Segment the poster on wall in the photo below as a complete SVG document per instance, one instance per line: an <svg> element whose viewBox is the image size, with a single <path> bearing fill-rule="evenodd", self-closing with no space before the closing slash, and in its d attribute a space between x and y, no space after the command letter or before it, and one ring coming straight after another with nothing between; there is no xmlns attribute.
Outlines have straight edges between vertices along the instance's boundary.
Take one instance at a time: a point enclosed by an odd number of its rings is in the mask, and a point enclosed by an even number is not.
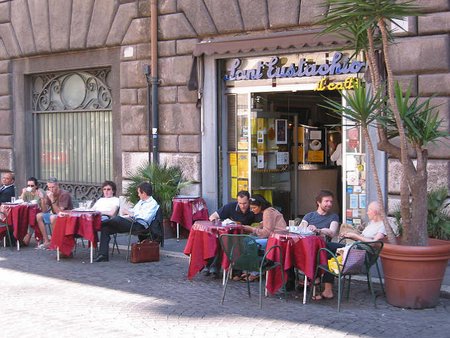
<svg viewBox="0 0 450 338"><path fill-rule="evenodd" d="M276 144L287 144L287 120L285 119L276 119L275 122L275 128L276 140Z"/></svg>

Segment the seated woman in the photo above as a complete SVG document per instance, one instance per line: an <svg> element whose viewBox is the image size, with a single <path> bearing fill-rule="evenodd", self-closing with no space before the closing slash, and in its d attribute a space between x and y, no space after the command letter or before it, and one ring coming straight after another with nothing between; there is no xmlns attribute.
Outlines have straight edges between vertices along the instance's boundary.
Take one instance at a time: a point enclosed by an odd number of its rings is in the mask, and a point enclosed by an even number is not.
<svg viewBox="0 0 450 338"><path fill-rule="evenodd" d="M261 249L265 250L267 244L268 238L274 231L281 230L286 230L286 222L283 216L279 211L272 207L270 203L261 195L255 195L250 198L250 208L252 212L256 215L262 213L262 222L256 227L243 225L244 232L249 233L257 237L256 242L261 245ZM252 281L258 279L258 276L252 273L248 280Z"/></svg>
<svg viewBox="0 0 450 338"><path fill-rule="evenodd" d="M22 189L22 193L19 198L25 202L30 203L37 204L42 211L45 207L44 197L45 193L43 189L38 188L38 182L35 177L31 177L27 179L27 187ZM32 232L28 232L25 236L22 241L25 246L29 245L32 236Z"/></svg>
<svg viewBox="0 0 450 338"><path fill-rule="evenodd" d="M91 209L93 210L101 212L102 216L102 222L114 217L119 209L119 198L115 196L116 192L116 184L111 181L104 181L102 187L103 197L99 198Z"/></svg>

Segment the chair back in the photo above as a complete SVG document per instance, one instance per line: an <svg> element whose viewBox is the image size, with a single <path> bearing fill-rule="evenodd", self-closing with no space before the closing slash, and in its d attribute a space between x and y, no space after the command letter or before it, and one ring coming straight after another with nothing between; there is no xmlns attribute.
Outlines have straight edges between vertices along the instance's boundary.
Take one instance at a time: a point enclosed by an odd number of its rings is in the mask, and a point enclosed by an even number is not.
<svg viewBox="0 0 450 338"><path fill-rule="evenodd" d="M153 220L149 225L149 229L151 233L152 239L161 243L163 247L164 236L163 219L163 214L161 206L158 209L154 219Z"/></svg>
<svg viewBox="0 0 450 338"><path fill-rule="evenodd" d="M233 269L252 271L259 271L260 267L261 258L258 254L259 246L253 237L247 235L233 234L224 234L219 237L221 246L227 257Z"/></svg>
<svg viewBox="0 0 450 338"><path fill-rule="evenodd" d="M383 242L380 241L366 242L357 241L352 244L348 250L342 269L342 273L346 275L360 274L364 274L369 271L371 266L377 262L379 255L383 247Z"/></svg>

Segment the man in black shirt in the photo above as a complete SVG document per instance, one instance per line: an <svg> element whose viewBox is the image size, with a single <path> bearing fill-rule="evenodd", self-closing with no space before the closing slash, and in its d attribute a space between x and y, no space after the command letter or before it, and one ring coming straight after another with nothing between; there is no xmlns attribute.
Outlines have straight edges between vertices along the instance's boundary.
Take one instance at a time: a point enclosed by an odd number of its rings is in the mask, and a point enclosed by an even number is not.
<svg viewBox="0 0 450 338"><path fill-rule="evenodd" d="M251 225L252 223L261 222L262 220L262 216L253 214L250 210L249 205L249 201L250 195L248 191L240 191L237 195L237 202L232 202L225 205L217 211L212 214L209 218L210 222L219 219L224 220L228 218L243 225Z"/></svg>

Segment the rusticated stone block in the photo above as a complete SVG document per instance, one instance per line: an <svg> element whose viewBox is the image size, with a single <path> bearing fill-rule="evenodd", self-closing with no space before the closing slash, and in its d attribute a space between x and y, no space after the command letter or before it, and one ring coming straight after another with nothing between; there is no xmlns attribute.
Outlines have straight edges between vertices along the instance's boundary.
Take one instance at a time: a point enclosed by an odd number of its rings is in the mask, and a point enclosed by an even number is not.
<svg viewBox="0 0 450 338"><path fill-rule="evenodd" d="M430 144L428 147L428 154L430 159L445 159L450 160L449 150L450 148L450 140L449 138L445 138L434 144Z"/></svg>
<svg viewBox="0 0 450 338"><path fill-rule="evenodd" d="M415 4L423 9L424 12L429 12L448 11L450 8L450 4L448 0L416 0Z"/></svg>
<svg viewBox="0 0 450 338"><path fill-rule="evenodd" d="M165 131L165 133L170 134L195 134L199 133L200 125L200 114L197 108L192 104L160 104L160 129Z"/></svg>
<svg viewBox="0 0 450 338"><path fill-rule="evenodd" d="M218 33L222 34L234 32L238 32L243 30L243 25L239 7L237 1L227 1L207 0L203 0L206 6L218 31ZM225 16L224 13L228 13Z"/></svg>
<svg viewBox="0 0 450 338"><path fill-rule="evenodd" d="M51 51L49 31L49 14L47 6L43 6L36 1L28 1L28 5L30 16L31 23L33 34L30 34L30 32L26 32L30 37L34 37L34 42L37 53L47 53ZM23 7L19 9L23 12Z"/></svg>
<svg viewBox="0 0 450 338"><path fill-rule="evenodd" d="M120 88L141 88L146 86L147 84L143 66L146 63L142 61L132 61L128 62L121 62L120 67Z"/></svg>
<svg viewBox="0 0 450 338"><path fill-rule="evenodd" d="M240 0L239 3L241 11L241 14L244 26L244 30L248 31L257 30L261 30L269 28L269 22L267 10L265 2L256 2L253 0Z"/></svg>
<svg viewBox="0 0 450 338"><path fill-rule="evenodd" d="M158 64L160 72L161 85L165 86L170 85L186 85L189 78L192 64L192 56L188 55L186 56L180 56L165 58L160 58Z"/></svg>
<svg viewBox="0 0 450 338"><path fill-rule="evenodd" d="M449 187L449 160L429 160L427 167L428 177L428 190L438 187L442 186ZM400 194L400 184L401 178L402 168L398 160L390 159L388 162L388 190L389 194Z"/></svg>
<svg viewBox="0 0 450 338"><path fill-rule="evenodd" d="M12 163L13 165L13 154L12 149L0 149L0 171L9 171L13 170Z"/></svg>
<svg viewBox="0 0 450 338"><path fill-rule="evenodd" d="M450 69L450 35L437 35L435 36L431 36L412 38L402 38L397 40L397 44L391 45L390 49L392 60L392 67L395 74L405 74L412 73L416 74L433 72L442 73L448 72Z"/></svg>
<svg viewBox="0 0 450 338"><path fill-rule="evenodd" d="M446 33L450 32L450 12L442 12L440 13L435 13L424 16L419 16L418 20L419 35L439 34Z"/></svg>
<svg viewBox="0 0 450 338"><path fill-rule="evenodd" d="M301 2L299 20L299 25L302 26L312 25L316 23L326 12L326 8L322 6L323 2L322 0L302 0Z"/></svg>
<svg viewBox="0 0 450 338"><path fill-rule="evenodd" d="M168 14L175 13L177 9L176 6L176 0L160 0L158 3L158 12L161 14Z"/></svg>
<svg viewBox="0 0 450 338"><path fill-rule="evenodd" d="M9 74L0 74L0 96L11 94L10 91L11 75Z"/></svg>
<svg viewBox="0 0 450 338"><path fill-rule="evenodd" d="M70 33L70 47L73 49L85 48L86 44L86 40L90 23L91 15L91 11L93 7L94 0L74 0L72 6L72 27L77 27L77 29L72 29Z"/></svg>
<svg viewBox="0 0 450 338"><path fill-rule="evenodd" d="M178 89L178 94L177 99L178 97L178 102L183 103L196 103L197 101L197 91L191 91L185 86L179 86Z"/></svg>
<svg viewBox="0 0 450 338"><path fill-rule="evenodd" d="M127 4L122 4L118 9L116 14L113 19L111 27L107 36L107 40L106 44L109 46L120 45L130 25L132 20L137 16L137 9L135 3L131 3ZM103 20L98 20L101 22Z"/></svg>
<svg viewBox="0 0 450 338"><path fill-rule="evenodd" d="M415 75L405 75L403 76L395 76L395 80L398 81L402 89L402 92L405 93L405 91L409 88L411 88L411 95L413 96L417 96L418 94L418 85L417 76Z"/></svg>
<svg viewBox="0 0 450 338"><path fill-rule="evenodd" d="M158 98L159 96L159 103L173 103L177 102L177 87L173 86L169 86L171 87L159 87Z"/></svg>
<svg viewBox="0 0 450 338"><path fill-rule="evenodd" d="M15 35L22 51L24 55L34 54L35 50L33 35L29 33L31 32L30 18L26 14L23 9L26 8L26 1L23 0L11 1L11 23L14 28Z"/></svg>
<svg viewBox="0 0 450 338"><path fill-rule="evenodd" d="M418 79L419 87L419 96L429 96L433 95L442 96L450 96L450 73L441 74L429 74L419 75Z"/></svg>
<svg viewBox="0 0 450 338"><path fill-rule="evenodd" d="M199 183L194 183L184 188L180 191L180 195L189 196L202 196L201 193L201 184Z"/></svg>
<svg viewBox="0 0 450 338"><path fill-rule="evenodd" d="M179 151L178 146L178 139L177 135L159 135L159 150L163 152L177 152Z"/></svg>
<svg viewBox="0 0 450 338"><path fill-rule="evenodd" d="M122 155L122 174L124 178L127 178L135 172L137 168L147 163L148 163L148 153L146 152L123 152Z"/></svg>
<svg viewBox="0 0 450 338"><path fill-rule="evenodd" d="M141 88L136 92L138 92L138 96L137 103L139 105L147 105L147 88Z"/></svg>
<svg viewBox="0 0 450 338"><path fill-rule="evenodd" d="M139 17L146 16L150 16L151 12L150 7L150 1L146 0L138 0L138 13Z"/></svg>
<svg viewBox="0 0 450 338"><path fill-rule="evenodd" d="M127 152L138 151L139 149L139 135L122 135L121 138L121 145L122 151Z"/></svg>
<svg viewBox="0 0 450 338"><path fill-rule="evenodd" d="M136 89L121 89L120 92L120 103L124 105L134 105L138 104L138 90Z"/></svg>
<svg viewBox="0 0 450 338"><path fill-rule="evenodd" d="M299 21L300 1L298 0L267 0L268 4L269 24L270 28L278 28L292 26L297 25Z"/></svg>
<svg viewBox="0 0 450 338"><path fill-rule="evenodd" d="M190 180L201 181L200 154L180 154L164 153L160 153L160 162L169 164L167 165L177 166L181 167L186 178Z"/></svg>
<svg viewBox="0 0 450 338"><path fill-rule="evenodd" d="M449 131L450 113L450 98L448 97L432 97L430 101L432 106L436 107L436 108L439 112L439 116L443 121L444 122L442 126L441 125L441 129Z"/></svg>
<svg viewBox="0 0 450 338"><path fill-rule="evenodd" d="M145 134L147 129L146 124L146 106L122 106L121 113L121 120L122 134Z"/></svg>
<svg viewBox="0 0 450 338"><path fill-rule="evenodd" d="M6 95L4 96L0 96L0 110L10 110L11 108L11 97L10 95ZM3 122L4 121L0 119L0 121L1 121Z"/></svg>
<svg viewBox="0 0 450 338"><path fill-rule="evenodd" d="M194 23L191 21L186 20L186 16L182 13L178 13L174 14L167 15L158 17L159 28L158 35L158 39L163 40L168 40L188 38L195 37L197 34L191 25L190 22L196 26L197 23ZM205 20L204 18L199 20Z"/></svg>
<svg viewBox="0 0 450 338"><path fill-rule="evenodd" d="M50 30L50 38L52 51L66 51L69 47L69 42L71 23L71 6L68 6L66 2L58 0L49 0L48 3L49 16Z"/></svg>
<svg viewBox="0 0 450 338"><path fill-rule="evenodd" d="M12 135L0 135L0 149L9 148L13 149L13 139Z"/></svg>
<svg viewBox="0 0 450 338"><path fill-rule="evenodd" d="M1 120L0 127L0 134L12 134L13 132L13 115L11 111L9 110L0 110L0 122ZM0 107L1 105L1 101L2 97L0 97Z"/></svg>
<svg viewBox="0 0 450 338"><path fill-rule="evenodd" d="M0 3L0 24L2 23L6 23L10 22L11 18L11 2L2 2L4 3Z"/></svg>
<svg viewBox="0 0 450 338"><path fill-rule="evenodd" d="M148 136L146 135L139 135L138 138L138 143L139 147L138 149L139 151L143 151L148 153L149 148L148 141ZM152 151L151 145L150 147L150 151Z"/></svg>
<svg viewBox="0 0 450 338"><path fill-rule="evenodd" d="M121 44L126 44L130 45L133 44L148 43L150 40L150 18L137 18L133 19L125 36Z"/></svg>
<svg viewBox="0 0 450 338"><path fill-rule="evenodd" d="M178 141L179 139L179 151L182 152L190 152L192 153L197 152L201 152L201 139L200 135L180 135Z"/></svg>
<svg viewBox="0 0 450 338"><path fill-rule="evenodd" d="M9 73L10 71L10 64L11 64L9 60L3 60L5 61L0 61L0 74Z"/></svg>
<svg viewBox="0 0 450 338"><path fill-rule="evenodd" d="M195 31L199 36L206 35L218 34L212 19L203 1L193 0L178 0L177 9L180 13L180 11L184 13L188 19L188 21L192 24Z"/></svg>
<svg viewBox="0 0 450 338"><path fill-rule="evenodd" d="M172 41L164 41L158 42L158 55L161 57L170 56L174 56L176 53L176 43L173 39Z"/></svg>
<svg viewBox="0 0 450 338"><path fill-rule="evenodd" d="M176 44L176 54L179 55L192 54L194 48L196 44L199 40L197 39L185 39L181 40L178 40Z"/></svg>

